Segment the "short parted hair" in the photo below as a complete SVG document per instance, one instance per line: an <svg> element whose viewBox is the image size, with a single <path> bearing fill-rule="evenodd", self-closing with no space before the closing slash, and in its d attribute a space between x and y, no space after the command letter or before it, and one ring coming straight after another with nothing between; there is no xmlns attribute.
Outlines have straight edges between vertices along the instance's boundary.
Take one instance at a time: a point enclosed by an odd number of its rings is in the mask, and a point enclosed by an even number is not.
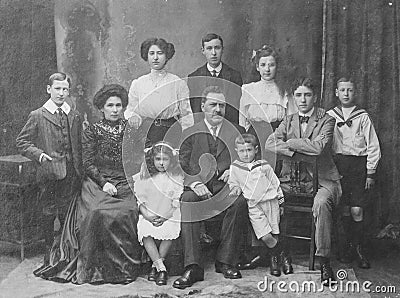
<svg viewBox="0 0 400 298"><path fill-rule="evenodd" d="M336 86L338 87L339 83L344 82L349 82L353 84L355 88L356 85L354 80L352 79L354 78L348 77L341 77L341 78L337 80L337 82Z"/></svg>
<svg viewBox="0 0 400 298"><path fill-rule="evenodd" d="M203 91L201 97L201 103L203 104L205 103L207 99L207 95L210 93L213 93L224 94L224 93L220 86L207 86Z"/></svg>
<svg viewBox="0 0 400 298"><path fill-rule="evenodd" d="M277 52L271 47L267 45L263 45L261 48L255 51L255 55L253 56L252 60L255 64L257 66L261 58L262 57L266 57L271 56L275 58L276 63L278 63L278 57L279 59Z"/></svg>
<svg viewBox="0 0 400 298"><path fill-rule="evenodd" d="M298 77L293 83L291 87L291 94L293 95L296 89L301 86L304 86L308 88L313 91L313 93L314 97L317 93L316 87L314 82L313 82L311 78L305 77Z"/></svg>
<svg viewBox="0 0 400 298"><path fill-rule="evenodd" d="M207 42L211 41L212 40L217 39L221 41L221 45L223 48L223 40L221 36L215 33L207 33L206 35L202 37L201 44L202 42L202 48L204 48L204 43Z"/></svg>
<svg viewBox="0 0 400 298"><path fill-rule="evenodd" d="M242 145L247 143L250 144L255 148L258 146L257 138L253 135L251 134L245 133L236 137L235 142L235 146L237 149L237 145Z"/></svg>
<svg viewBox="0 0 400 298"><path fill-rule="evenodd" d="M110 84L102 87L95 95L93 100L93 104L99 109L102 109L106 103L107 100L111 97L115 96L120 98L123 108L125 108L128 104L128 94L125 88L122 86L118 84Z"/></svg>
<svg viewBox="0 0 400 298"><path fill-rule="evenodd" d="M170 165L166 171L171 174L176 175L182 174L182 170L178 161L178 156L179 156L178 152L174 149L170 143L163 141L155 143L150 149L146 151L145 156L145 162L146 168L144 169L144 173L142 173L142 178L148 178L155 175L159 172L155 166L154 162L154 158L155 158L157 154L162 153L168 155L170 159Z"/></svg>
<svg viewBox="0 0 400 298"><path fill-rule="evenodd" d="M165 54L168 62L174 55L175 53L175 49L173 44L168 42L162 38L149 38L142 43L140 49L141 56L144 61L148 61L148 54L149 50L152 45L157 45Z"/></svg>
<svg viewBox="0 0 400 298"><path fill-rule="evenodd" d="M69 76L68 76L64 73L60 72L56 72L51 75L50 76L48 80L48 85L51 86L52 86L55 80L60 81L68 80L67 81L69 84L70 89L71 87L71 80Z"/></svg>

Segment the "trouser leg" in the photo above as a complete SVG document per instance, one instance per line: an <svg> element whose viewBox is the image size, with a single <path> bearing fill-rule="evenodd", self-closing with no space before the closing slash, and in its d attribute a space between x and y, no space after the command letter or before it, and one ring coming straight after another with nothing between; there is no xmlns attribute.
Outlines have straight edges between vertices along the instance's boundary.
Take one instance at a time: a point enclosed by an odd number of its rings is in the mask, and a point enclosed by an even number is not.
<svg viewBox="0 0 400 298"><path fill-rule="evenodd" d="M201 254L200 247L200 221L192 221L195 217L196 209L194 205L189 203L200 201L196 194L192 191L185 191L182 196L181 213L182 220L181 225L181 232L182 242L184 250L184 265L185 267L192 264L196 264L202 266Z"/></svg>

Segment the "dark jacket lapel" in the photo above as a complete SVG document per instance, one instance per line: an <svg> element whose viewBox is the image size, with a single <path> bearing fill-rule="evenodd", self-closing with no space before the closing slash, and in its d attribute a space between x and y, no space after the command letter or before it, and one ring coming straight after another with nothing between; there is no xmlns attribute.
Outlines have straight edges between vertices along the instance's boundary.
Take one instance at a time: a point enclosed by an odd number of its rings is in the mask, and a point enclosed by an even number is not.
<svg viewBox="0 0 400 298"><path fill-rule="evenodd" d="M228 131L227 131L228 129L227 124L223 122L221 128L219 132L218 141L217 152L217 156L221 154L221 153L226 147L225 142L227 142L229 137L230 137Z"/></svg>
<svg viewBox="0 0 400 298"><path fill-rule="evenodd" d="M78 116L76 112L71 109L68 115L67 114L68 120L68 121L70 129L71 129L73 125L73 121L74 122L76 117Z"/></svg>
<svg viewBox="0 0 400 298"><path fill-rule="evenodd" d="M61 127L61 124L56 114L54 114L50 113L47 109L43 107L42 109L42 113L43 117L55 125Z"/></svg>
<svg viewBox="0 0 400 298"><path fill-rule="evenodd" d="M219 75L219 78L225 79L226 80L231 81L231 72L229 70L228 66L226 64L222 63L222 67L221 71Z"/></svg>
<svg viewBox="0 0 400 298"><path fill-rule="evenodd" d="M209 152L210 150L208 142L207 134L210 134L209 130L204 121L204 120L199 123L199 132L200 132L197 137L198 137L198 140L200 147L203 149L200 151L205 152Z"/></svg>
<svg viewBox="0 0 400 298"><path fill-rule="evenodd" d="M211 75L209 71L208 72L207 64L203 65L200 69L200 75L203 76L210 76L211 78Z"/></svg>
<svg viewBox="0 0 400 298"><path fill-rule="evenodd" d="M294 114L290 117L292 117L291 124L292 128L291 126L295 138L301 138L300 129L299 114L297 113L298 114Z"/></svg>
<svg viewBox="0 0 400 298"><path fill-rule="evenodd" d="M318 123L318 119L316 113L317 115L317 108L314 108L313 114L310 116L305 133L304 134L304 138L309 138L314 130Z"/></svg>
<svg viewBox="0 0 400 298"><path fill-rule="evenodd" d="M224 120L221 127L218 138L219 138L219 140L217 148L217 156L218 156L227 148L226 144L229 144L229 140L235 135L231 132L233 131L229 129L229 123L225 123L227 122Z"/></svg>

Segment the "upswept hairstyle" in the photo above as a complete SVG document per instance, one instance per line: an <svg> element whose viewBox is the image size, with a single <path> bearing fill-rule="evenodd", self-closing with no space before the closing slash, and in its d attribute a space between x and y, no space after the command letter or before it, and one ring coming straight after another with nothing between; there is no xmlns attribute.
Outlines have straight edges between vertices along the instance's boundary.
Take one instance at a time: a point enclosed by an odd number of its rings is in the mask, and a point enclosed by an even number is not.
<svg viewBox="0 0 400 298"><path fill-rule="evenodd" d="M55 80L60 81L68 80L67 81L69 84L70 89L71 87L71 80L69 76L68 76L64 73L60 72L56 72L49 76L48 83L49 86L52 86Z"/></svg>
<svg viewBox="0 0 400 298"><path fill-rule="evenodd" d="M145 154L145 166L144 173L142 173L142 178L148 178L155 175L160 172L156 168L154 164L154 159L157 154L162 153L167 154L170 158L170 164L166 172L175 175L183 174L178 160L179 155L176 149L173 148L169 142L161 141L154 144L151 148L146 148L148 149Z"/></svg>
<svg viewBox="0 0 400 298"><path fill-rule="evenodd" d="M141 58L145 61L148 61L148 54L149 50L152 45L157 45L165 54L168 62L174 55L175 53L175 49L173 44L168 42L162 38L149 38L142 43L140 49Z"/></svg>
<svg viewBox="0 0 400 298"><path fill-rule="evenodd" d="M206 35L202 37L201 44L202 42L202 48L204 48L204 43L207 42L208 42L214 39L217 39L221 41L221 45L223 48L223 40L221 36L215 33L207 33Z"/></svg>
<svg viewBox="0 0 400 298"><path fill-rule="evenodd" d="M99 109L102 109L109 98L113 96L119 97L121 100L123 108L127 107L128 101L128 94L125 88L122 86L118 84L110 84L102 87L95 95L93 100L93 104Z"/></svg>
<svg viewBox="0 0 400 298"><path fill-rule="evenodd" d="M258 145L258 142L256 137L254 135L246 133L244 133L236 137L235 142L235 146L237 149L237 145L242 145L248 143L248 144L252 144L255 149Z"/></svg>
<svg viewBox="0 0 400 298"><path fill-rule="evenodd" d="M262 57L266 57L270 56L274 57L277 64L278 64L278 61L279 57L276 51L271 47L267 45L263 45L261 48L255 51L255 55L253 55L252 60L255 64L255 66L257 66L261 58Z"/></svg>
<svg viewBox="0 0 400 298"><path fill-rule="evenodd" d="M206 98L209 93L216 93L225 95L221 87L219 86L207 86L203 91L201 97L201 103L205 104L204 103L206 102Z"/></svg>

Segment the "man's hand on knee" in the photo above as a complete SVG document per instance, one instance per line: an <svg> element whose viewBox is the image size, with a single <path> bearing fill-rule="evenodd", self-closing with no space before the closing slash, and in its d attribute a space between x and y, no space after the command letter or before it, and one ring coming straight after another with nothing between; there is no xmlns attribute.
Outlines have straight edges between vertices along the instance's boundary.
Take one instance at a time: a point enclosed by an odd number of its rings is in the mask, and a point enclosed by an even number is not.
<svg viewBox="0 0 400 298"><path fill-rule="evenodd" d="M206 186L202 183L199 183L192 187L192 189L198 197L211 197L212 195L212 194Z"/></svg>

